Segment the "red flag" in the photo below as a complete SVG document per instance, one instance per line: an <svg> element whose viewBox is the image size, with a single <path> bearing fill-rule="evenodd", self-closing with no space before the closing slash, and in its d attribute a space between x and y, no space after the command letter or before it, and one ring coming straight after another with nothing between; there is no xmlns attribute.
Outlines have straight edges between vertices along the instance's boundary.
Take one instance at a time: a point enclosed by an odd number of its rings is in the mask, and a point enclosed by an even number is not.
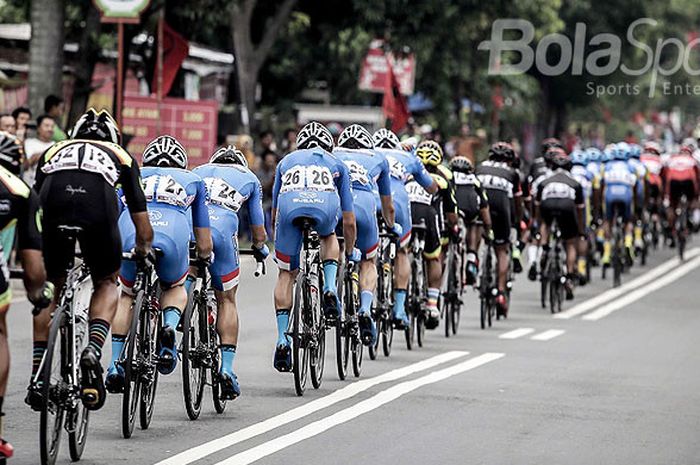
<svg viewBox="0 0 700 465"><path fill-rule="evenodd" d="M182 63L189 53L189 44L183 37L170 27L167 23L163 22L163 38L162 51L163 55L162 86L162 95L165 96L169 93L178 71ZM156 90L158 78L158 71L156 68L151 88Z"/></svg>
<svg viewBox="0 0 700 465"><path fill-rule="evenodd" d="M392 131L397 132L404 128L410 116L407 103L406 97L400 93L399 84L388 56L387 57L387 77L385 83L385 89L382 104L382 109L386 118L391 120L392 124Z"/></svg>

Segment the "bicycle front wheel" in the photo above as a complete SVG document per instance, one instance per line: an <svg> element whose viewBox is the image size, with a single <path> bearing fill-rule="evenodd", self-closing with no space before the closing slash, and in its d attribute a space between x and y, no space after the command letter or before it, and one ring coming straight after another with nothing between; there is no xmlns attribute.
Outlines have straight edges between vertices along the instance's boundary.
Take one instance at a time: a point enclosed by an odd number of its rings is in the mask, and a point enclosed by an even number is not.
<svg viewBox="0 0 700 465"><path fill-rule="evenodd" d="M40 415L40 456L42 465L54 465L59 449L62 430L65 416L64 401L61 396L67 386L66 380L62 376L62 362L61 358L64 351L62 347L63 341L61 331L65 318L63 311L59 308L54 315L50 331L47 348L42 363L42 371L39 379L41 383L41 394L44 401Z"/></svg>
<svg viewBox="0 0 700 465"><path fill-rule="evenodd" d="M161 313L158 308L152 309L150 305L142 310L138 344L139 356L141 361L142 369L139 374L139 378L141 385L140 393L139 412L140 426L143 430L148 429L154 412L156 391L158 382L157 357L156 349L158 332L161 327Z"/></svg>
<svg viewBox="0 0 700 465"><path fill-rule="evenodd" d="M125 344L121 361L121 365L124 369L125 379L124 391L122 399L122 434L124 438L129 438L132 436L135 423L141 385L138 372L136 347L140 329L138 325L143 304L144 296L144 291L139 291L134 301L131 326Z"/></svg>
<svg viewBox="0 0 700 465"><path fill-rule="evenodd" d="M201 305L201 288L193 292L192 303L186 307L183 319L182 360L183 393L187 415L192 420L196 420L201 412L205 381L206 371L201 360L203 351L203 335L206 339L206 326L203 327L202 321L206 325L207 314L206 307Z"/></svg>

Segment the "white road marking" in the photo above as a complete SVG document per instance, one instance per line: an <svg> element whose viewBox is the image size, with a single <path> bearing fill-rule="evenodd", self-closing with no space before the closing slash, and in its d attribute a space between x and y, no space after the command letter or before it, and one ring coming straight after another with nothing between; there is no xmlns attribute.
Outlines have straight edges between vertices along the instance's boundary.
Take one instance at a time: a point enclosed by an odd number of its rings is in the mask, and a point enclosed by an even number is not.
<svg viewBox="0 0 700 465"><path fill-rule="evenodd" d="M694 269L700 266L700 257L693 258L693 260L686 262L678 268L646 286L638 289L628 294L621 298L607 304L590 313L583 316L582 319L590 321L596 321L622 308L667 285L672 283Z"/></svg>
<svg viewBox="0 0 700 465"><path fill-rule="evenodd" d="M602 305L628 293L637 288L645 285L679 266L680 262L678 258L674 257L638 277L633 280L628 282L617 288L611 289L555 315L553 317L559 319L569 319L595 309ZM700 247L695 247L686 251L686 259L691 259L700 253Z"/></svg>
<svg viewBox="0 0 700 465"><path fill-rule="evenodd" d="M536 330L533 328L519 328L514 330L504 333L498 336L501 339L516 339L527 335L534 332Z"/></svg>
<svg viewBox="0 0 700 465"><path fill-rule="evenodd" d="M565 330L555 329L551 329L532 336L530 340L543 341L547 341L555 338L565 333Z"/></svg>
<svg viewBox="0 0 700 465"><path fill-rule="evenodd" d="M449 367L431 373L417 379L403 382L386 389L363 401L342 410L330 416L314 422L294 431L239 453L229 458L217 463L217 465L247 465L290 446L322 433L330 429L378 408L392 401L425 385L432 384L473 369L503 357L504 353L486 353Z"/></svg>
<svg viewBox="0 0 700 465"><path fill-rule="evenodd" d="M203 444L189 449L157 463L156 465L184 465L189 464L224 449L312 414L318 411L350 398L379 384L394 381L450 361L466 356L470 352L460 351L450 351L404 367L396 369L375 377L361 380L348 385L330 394L265 420Z"/></svg>

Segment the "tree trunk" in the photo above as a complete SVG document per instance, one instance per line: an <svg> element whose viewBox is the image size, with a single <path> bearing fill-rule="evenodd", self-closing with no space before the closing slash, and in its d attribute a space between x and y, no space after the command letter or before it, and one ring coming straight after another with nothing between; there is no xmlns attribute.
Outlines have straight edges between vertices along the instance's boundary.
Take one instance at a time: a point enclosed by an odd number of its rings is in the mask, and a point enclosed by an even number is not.
<svg viewBox="0 0 700 465"><path fill-rule="evenodd" d="M65 9L64 0L31 0L31 20L32 34L30 42L29 77L29 102L31 110L37 115L43 113L43 101L50 93L62 96L63 86L62 71L64 54L63 50L64 42L64 25Z"/></svg>
<svg viewBox="0 0 700 465"><path fill-rule="evenodd" d="M99 13L92 3L87 3L86 24L81 34L79 48L78 61L75 68L75 81L73 98L70 107L69 116L66 127L71 127L74 123L86 109L90 94L92 91L92 78L94 69L99 55L98 36L101 26Z"/></svg>

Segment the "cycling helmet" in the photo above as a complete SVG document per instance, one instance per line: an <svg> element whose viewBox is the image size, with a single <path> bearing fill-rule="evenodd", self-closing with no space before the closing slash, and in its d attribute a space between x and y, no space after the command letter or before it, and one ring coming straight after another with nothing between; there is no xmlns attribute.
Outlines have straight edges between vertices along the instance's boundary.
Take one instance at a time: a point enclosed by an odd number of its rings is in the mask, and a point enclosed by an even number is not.
<svg viewBox="0 0 700 465"><path fill-rule="evenodd" d="M400 141L396 134L390 130L385 128L379 128L372 136L373 141L376 148L400 149Z"/></svg>
<svg viewBox="0 0 700 465"><path fill-rule="evenodd" d="M296 142L297 148L302 149L309 149L315 147L320 148L328 152L332 151L334 146L333 137L328 129L318 122L312 121L304 126L297 135Z"/></svg>
<svg viewBox="0 0 700 465"><path fill-rule="evenodd" d="M372 149L374 146L374 142L371 134L363 127L357 124L352 124L344 129L338 137L338 146L343 148L354 149Z"/></svg>
<svg viewBox="0 0 700 465"><path fill-rule="evenodd" d="M615 159L615 155L617 150L614 144L613 144L606 146L606 147L603 152L603 157L602 155L601 162L603 163L607 163L614 160Z"/></svg>
<svg viewBox="0 0 700 465"><path fill-rule="evenodd" d="M545 163L548 168L552 169L554 168L553 161L554 157L558 155L562 154L566 155L566 151L563 148L554 146L556 147L551 147L547 150L543 156Z"/></svg>
<svg viewBox="0 0 700 465"><path fill-rule="evenodd" d="M680 148L678 153L684 153L684 152L690 155L692 155L693 154L695 150L694 146L687 144L683 144Z"/></svg>
<svg viewBox="0 0 700 465"><path fill-rule="evenodd" d="M660 145L657 143L653 141L649 141L644 144L643 149L643 153L653 154L659 156L660 156L662 151Z"/></svg>
<svg viewBox="0 0 700 465"><path fill-rule="evenodd" d="M210 163L221 164L226 164L239 165L248 168L248 161L244 154L234 146L229 145L221 147L213 153L209 161Z"/></svg>
<svg viewBox="0 0 700 465"><path fill-rule="evenodd" d="M571 169L572 163L572 159L567 155L565 151L560 149L554 148L549 151L553 152L551 156L551 162L552 166L556 169L557 168L567 170Z"/></svg>
<svg viewBox="0 0 700 465"><path fill-rule="evenodd" d="M621 160L625 161L629 159L631 151L630 144L624 142L620 142L616 144L614 156L616 160Z"/></svg>
<svg viewBox="0 0 700 465"><path fill-rule="evenodd" d="M7 132L0 131L0 165L2 166L14 174L20 174L21 162L24 154L22 144L15 136Z"/></svg>
<svg viewBox="0 0 700 465"><path fill-rule="evenodd" d="M682 141L681 145L684 146L689 146L692 150L693 152L697 147L697 143L695 139L691 137L687 137Z"/></svg>
<svg viewBox="0 0 700 465"><path fill-rule="evenodd" d="M589 147L591 148L586 149L586 158L587 156L589 162L600 163L602 159L603 155L603 153L600 149L593 147Z"/></svg>
<svg viewBox="0 0 700 465"><path fill-rule="evenodd" d="M419 142L419 138L418 136L414 136L408 137L404 136L404 137L401 141L401 148L405 151L410 152L414 151Z"/></svg>
<svg viewBox="0 0 700 465"><path fill-rule="evenodd" d="M572 165L576 165L585 166L588 164L588 160L587 153L582 150L573 150L570 155Z"/></svg>
<svg viewBox="0 0 700 465"><path fill-rule="evenodd" d="M168 135L164 135L158 137L150 142L146 147L143 153L143 166L157 166L186 169L188 165L187 153L184 148L174 137Z"/></svg>
<svg viewBox="0 0 700 465"><path fill-rule="evenodd" d="M630 158L637 159L639 159L641 155L642 150L640 145L635 143L631 144L630 145L630 153L629 151Z"/></svg>
<svg viewBox="0 0 700 465"><path fill-rule="evenodd" d="M559 140L560 139L554 138L547 138L542 141L541 150L541 154L544 155L547 151L549 148L556 147L563 148L563 146Z"/></svg>
<svg viewBox="0 0 700 465"><path fill-rule="evenodd" d="M497 142L492 145L489 150L488 155L490 160L495 161L505 161L509 162L513 160L515 156L513 148L509 143L503 142Z"/></svg>
<svg viewBox="0 0 700 465"><path fill-rule="evenodd" d="M450 169L455 172L459 172L467 174L471 174L473 171L473 166L471 162L468 158L460 156L456 156L450 161L449 166Z"/></svg>
<svg viewBox="0 0 700 465"><path fill-rule="evenodd" d="M443 157L443 153L442 149L438 143L431 140L424 140L416 147L416 154L424 165L437 167L442 163Z"/></svg>
<svg viewBox="0 0 700 465"><path fill-rule="evenodd" d="M98 113L91 107L79 118L72 130L70 136L73 139L81 139L111 142L117 144L121 144L121 134L116 122L106 110L102 110Z"/></svg>

